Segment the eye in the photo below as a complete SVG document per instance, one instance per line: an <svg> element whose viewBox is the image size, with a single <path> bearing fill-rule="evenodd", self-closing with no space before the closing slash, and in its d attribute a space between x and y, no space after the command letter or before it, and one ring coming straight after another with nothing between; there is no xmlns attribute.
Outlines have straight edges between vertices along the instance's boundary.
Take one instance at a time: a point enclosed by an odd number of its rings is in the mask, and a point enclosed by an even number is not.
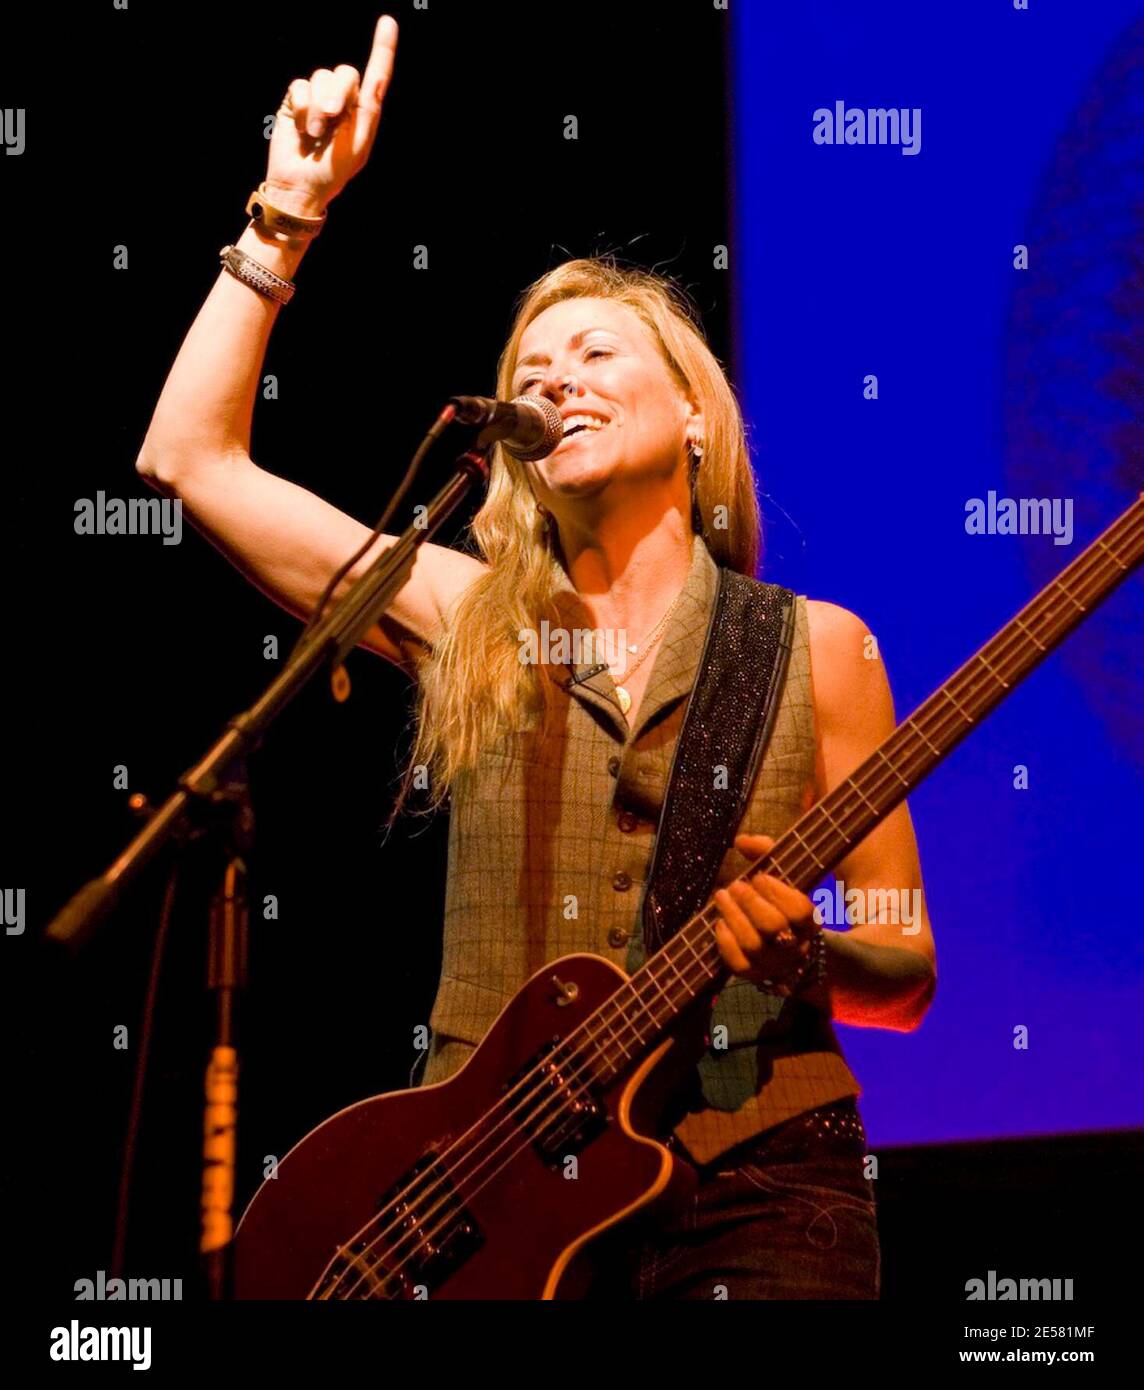
<svg viewBox="0 0 1144 1390"><path fill-rule="evenodd" d="M612 350L605 347L594 347L587 350L585 354L586 360L600 355L608 357L613 355Z"/></svg>

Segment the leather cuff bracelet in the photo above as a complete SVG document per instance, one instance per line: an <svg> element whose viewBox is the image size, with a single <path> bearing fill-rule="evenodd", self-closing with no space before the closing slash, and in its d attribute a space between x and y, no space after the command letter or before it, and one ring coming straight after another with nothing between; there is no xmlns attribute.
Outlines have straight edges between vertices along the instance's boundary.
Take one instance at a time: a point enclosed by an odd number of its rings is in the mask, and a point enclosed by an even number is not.
<svg viewBox="0 0 1144 1390"><path fill-rule="evenodd" d="M809 990L826 982L826 954L825 939L820 928L811 939L811 947L794 978L780 985L768 980L757 982L757 988L763 993L785 998L796 997Z"/></svg>
<svg viewBox="0 0 1144 1390"><path fill-rule="evenodd" d="M265 180L249 198L244 211L252 218L260 230L272 235L282 236L292 240L313 238L320 232L325 223L327 215L325 211L318 217L305 217L283 211L267 200Z"/></svg>
<svg viewBox="0 0 1144 1390"><path fill-rule="evenodd" d="M283 304L288 304L295 293L296 287L291 281L282 278L235 246L226 244L219 252L221 265L233 276L266 297Z"/></svg>

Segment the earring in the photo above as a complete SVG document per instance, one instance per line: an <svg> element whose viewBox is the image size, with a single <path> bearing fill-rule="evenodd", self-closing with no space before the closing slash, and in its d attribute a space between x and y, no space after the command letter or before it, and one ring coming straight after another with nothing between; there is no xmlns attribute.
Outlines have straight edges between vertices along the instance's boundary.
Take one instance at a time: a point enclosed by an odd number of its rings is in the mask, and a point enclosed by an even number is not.
<svg viewBox="0 0 1144 1390"><path fill-rule="evenodd" d="M704 442L693 437L689 437L687 441L689 452L689 473L691 497L691 521L693 533L703 535L703 522L696 489L696 481L704 451Z"/></svg>
<svg viewBox="0 0 1144 1390"><path fill-rule="evenodd" d="M546 508L541 504L537 503L536 508L536 513L539 520L541 534L545 537L549 535L551 528L551 520L550 515Z"/></svg>

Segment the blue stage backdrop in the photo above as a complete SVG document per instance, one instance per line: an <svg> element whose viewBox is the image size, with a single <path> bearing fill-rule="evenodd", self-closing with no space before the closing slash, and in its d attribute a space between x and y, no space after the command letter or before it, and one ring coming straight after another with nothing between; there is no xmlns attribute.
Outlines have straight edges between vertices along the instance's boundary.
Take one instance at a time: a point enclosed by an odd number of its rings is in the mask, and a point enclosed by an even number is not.
<svg viewBox="0 0 1144 1390"><path fill-rule="evenodd" d="M1093 5L978 0L929 14L915 3L776 5L734 0L736 375L750 430L767 524L765 576L856 611L877 637L902 718L1126 506L1141 487L1144 150L1144 20L1140 4L1109 0ZM1138 1126L1144 1119L1140 1070L1144 946L1137 875L1141 860L1140 579L1133 579L911 798L938 952L939 992L926 1020L913 1036L841 1027L840 1036L862 1085L871 1141L883 1144ZM1056 501L1056 535L969 534L966 506L989 497ZM881 127L868 110L899 112Z"/></svg>

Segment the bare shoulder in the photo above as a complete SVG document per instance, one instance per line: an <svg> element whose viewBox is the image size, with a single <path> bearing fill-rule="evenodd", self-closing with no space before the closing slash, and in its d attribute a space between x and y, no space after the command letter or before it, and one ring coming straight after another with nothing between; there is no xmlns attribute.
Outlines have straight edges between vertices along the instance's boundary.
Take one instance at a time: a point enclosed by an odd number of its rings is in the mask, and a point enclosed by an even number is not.
<svg viewBox="0 0 1144 1390"><path fill-rule="evenodd" d="M812 648L817 642L825 652L831 648L844 648L861 642L871 632L865 622L853 612L833 603L807 598L806 603L809 635Z"/></svg>
<svg viewBox="0 0 1144 1390"><path fill-rule="evenodd" d="M808 634L812 662L816 668L816 679L820 670L825 678L833 673L854 675L860 668L855 663L871 661L871 653L877 652L877 643L867 624L856 614L833 603L808 599L806 603Z"/></svg>
<svg viewBox="0 0 1144 1390"><path fill-rule="evenodd" d="M876 636L858 615L833 603L808 599L806 606L815 712L821 733L832 734L845 728L876 734L893 727L893 706L890 688Z"/></svg>

